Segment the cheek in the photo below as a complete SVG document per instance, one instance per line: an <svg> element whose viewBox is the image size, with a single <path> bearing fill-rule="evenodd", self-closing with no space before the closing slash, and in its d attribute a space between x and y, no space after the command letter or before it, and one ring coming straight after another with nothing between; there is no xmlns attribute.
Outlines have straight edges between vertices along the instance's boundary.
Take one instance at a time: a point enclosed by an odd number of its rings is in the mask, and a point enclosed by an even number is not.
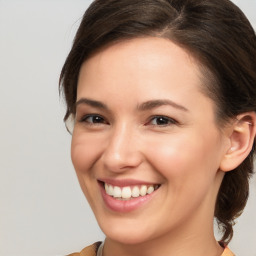
<svg viewBox="0 0 256 256"><path fill-rule="evenodd" d="M102 146L93 137L93 136L88 135L78 134L74 132L72 139L71 150L71 158L75 169L78 175L79 174L86 174L93 165L97 159L100 155L101 150Z"/></svg>
<svg viewBox="0 0 256 256"><path fill-rule="evenodd" d="M88 135L86 136L83 134L74 132L72 137L71 152L71 156L72 160L77 176L80 186L87 200L93 209L95 208L95 202L94 204L95 197L98 193L96 184L97 184L96 180L94 176L96 174L91 170L97 160L99 155L100 155L100 151L102 147L93 137Z"/></svg>
<svg viewBox="0 0 256 256"><path fill-rule="evenodd" d="M191 134L181 135L177 134L164 139L165 138L160 139L154 141L154 147L148 150L148 159L151 159L151 163L164 177L172 182L175 182L183 184L188 180L192 183L196 180L197 182L206 178L213 178L218 168L219 163L216 154L218 151L218 147L216 143L217 138L207 136L202 134Z"/></svg>
<svg viewBox="0 0 256 256"><path fill-rule="evenodd" d="M207 207L211 208L212 207L211 203L215 201L215 196L214 192L216 183L215 179L218 168L218 163L216 155L217 144L213 141L215 139L207 140L200 138L202 136L189 136L187 137L178 136L169 140L158 141L154 148L148 151L152 159L151 165L153 165L155 170L160 173L165 180L163 188L167 199L166 206L176 216L181 219L185 216L180 213L186 208L188 213L184 213L185 215L198 209L202 202L207 202Z"/></svg>

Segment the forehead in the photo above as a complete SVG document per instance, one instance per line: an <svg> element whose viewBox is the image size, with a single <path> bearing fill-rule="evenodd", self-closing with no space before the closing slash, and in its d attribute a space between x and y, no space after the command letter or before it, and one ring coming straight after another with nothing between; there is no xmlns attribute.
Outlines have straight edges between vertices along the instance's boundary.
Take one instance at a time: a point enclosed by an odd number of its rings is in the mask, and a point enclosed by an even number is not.
<svg viewBox="0 0 256 256"><path fill-rule="evenodd" d="M102 86L105 84L119 83L119 86L124 83L128 84L130 79L133 84L136 79L136 87L139 88L139 85L150 81L154 81L157 79L168 79L172 85L182 83L186 80L191 82L187 85L195 83L198 87L201 83L201 73L197 64L197 61L185 50L167 39L152 37L146 38L139 38L123 41L106 47L97 52L83 63L80 71L78 85L78 94L80 91L81 87L89 86L96 83ZM154 87L158 86L157 82Z"/></svg>

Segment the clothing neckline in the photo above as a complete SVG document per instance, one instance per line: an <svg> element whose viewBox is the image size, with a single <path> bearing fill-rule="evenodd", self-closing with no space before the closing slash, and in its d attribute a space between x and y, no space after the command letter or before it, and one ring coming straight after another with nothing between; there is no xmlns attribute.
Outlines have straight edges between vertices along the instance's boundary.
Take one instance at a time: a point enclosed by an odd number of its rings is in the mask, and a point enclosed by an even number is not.
<svg viewBox="0 0 256 256"><path fill-rule="evenodd" d="M224 249L223 254L222 252L221 256L234 256L234 254L230 251L228 247L224 245L223 247L221 243L221 245ZM103 243L102 241L99 247L98 246L97 255L95 256L103 256L103 249L105 241L104 239Z"/></svg>
<svg viewBox="0 0 256 256"><path fill-rule="evenodd" d="M102 241L97 251L97 255L95 256L102 256L103 254L103 249L105 241L104 239L103 243Z"/></svg>

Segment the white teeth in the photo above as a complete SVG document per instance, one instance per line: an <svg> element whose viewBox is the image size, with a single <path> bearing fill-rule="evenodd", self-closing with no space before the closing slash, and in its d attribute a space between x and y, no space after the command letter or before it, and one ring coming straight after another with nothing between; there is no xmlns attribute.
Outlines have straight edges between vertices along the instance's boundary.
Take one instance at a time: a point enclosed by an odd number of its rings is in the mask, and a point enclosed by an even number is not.
<svg viewBox="0 0 256 256"><path fill-rule="evenodd" d="M147 194L151 194L154 190L154 187L153 186L149 186L147 189Z"/></svg>
<svg viewBox="0 0 256 256"><path fill-rule="evenodd" d="M122 192L122 198L127 199L131 198L132 192L131 193L131 188L129 187L123 187Z"/></svg>
<svg viewBox="0 0 256 256"><path fill-rule="evenodd" d="M142 186L141 186L140 190L140 194L141 196L145 196L147 192L147 187L148 186L144 185Z"/></svg>
<svg viewBox="0 0 256 256"><path fill-rule="evenodd" d="M106 193L109 194L109 185L105 183L104 186Z"/></svg>
<svg viewBox="0 0 256 256"><path fill-rule="evenodd" d="M113 196L114 195L113 186L111 185L107 185L109 184L105 183L105 190L107 194Z"/></svg>
<svg viewBox="0 0 256 256"><path fill-rule="evenodd" d="M136 187L133 187L132 192L132 197L134 197L135 198L140 196L140 191L138 186L134 186Z"/></svg>
<svg viewBox="0 0 256 256"><path fill-rule="evenodd" d="M122 191L120 187L114 186L113 191L113 196L116 198L118 198L122 196Z"/></svg>
<svg viewBox="0 0 256 256"><path fill-rule="evenodd" d="M112 196L114 195L114 190L112 185L110 185L108 186L109 192L108 194Z"/></svg>
<svg viewBox="0 0 256 256"><path fill-rule="evenodd" d="M114 198L127 199L135 198L141 196L145 196L146 194L150 194L155 191L154 190L158 188L160 186L155 186L151 185L149 186L143 185L139 187L140 186L133 186L132 188L128 186L122 188L117 186L112 187L114 186L105 183L105 190L107 194L114 197Z"/></svg>

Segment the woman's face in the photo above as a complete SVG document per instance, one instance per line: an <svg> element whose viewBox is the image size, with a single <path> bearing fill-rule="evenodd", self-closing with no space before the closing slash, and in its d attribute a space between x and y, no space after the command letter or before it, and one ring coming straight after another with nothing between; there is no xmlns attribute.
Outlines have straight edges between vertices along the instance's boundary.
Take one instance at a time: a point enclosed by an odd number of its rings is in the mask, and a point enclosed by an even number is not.
<svg viewBox="0 0 256 256"><path fill-rule="evenodd" d="M190 236L207 229L206 233L212 229L212 221L216 197L223 175L219 169L220 163L228 147L227 138L216 126L214 112L214 103L201 92L200 72L194 59L182 49L168 40L159 38L142 38L119 43L104 49L93 56L83 64L79 76L77 96L77 112L72 141L72 160L82 189L104 233L111 239L124 243L132 244L175 235L181 233Z"/></svg>

